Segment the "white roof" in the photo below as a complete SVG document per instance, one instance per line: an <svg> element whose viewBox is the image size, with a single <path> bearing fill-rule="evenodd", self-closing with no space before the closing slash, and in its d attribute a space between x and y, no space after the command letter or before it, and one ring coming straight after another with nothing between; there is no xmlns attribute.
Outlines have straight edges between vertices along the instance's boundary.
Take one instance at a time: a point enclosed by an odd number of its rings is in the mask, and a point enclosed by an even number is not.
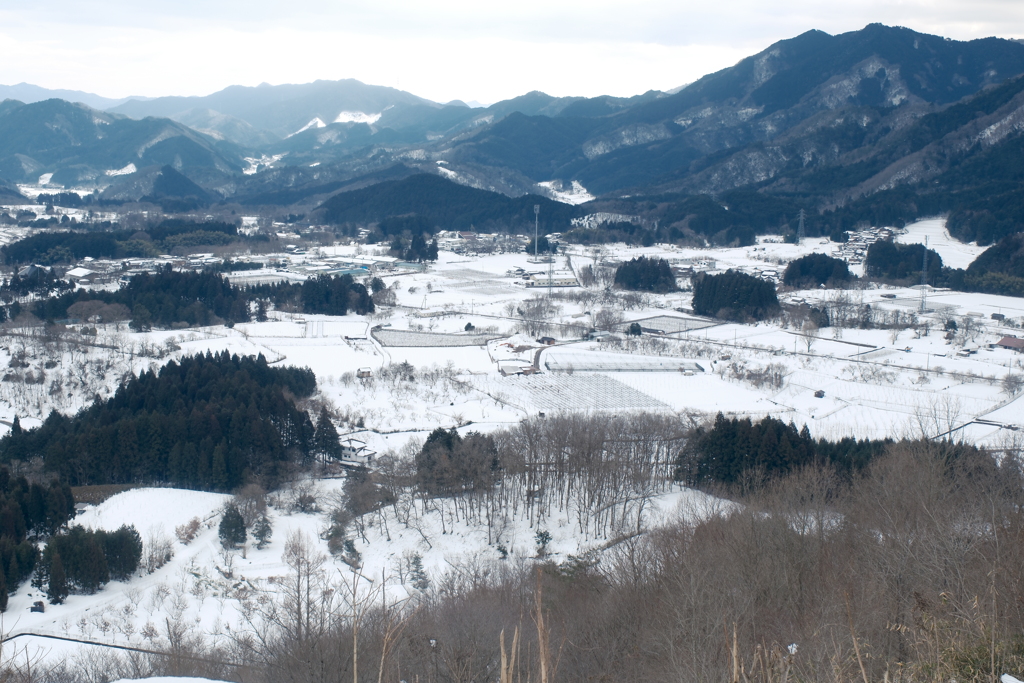
<svg viewBox="0 0 1024 683"><path fill-rule="evenodd" d="M65 275L69 277L76 278L80 278L85 277L89 275L95 274L95 271L80 267L77 267L66 271Z"/></svg>

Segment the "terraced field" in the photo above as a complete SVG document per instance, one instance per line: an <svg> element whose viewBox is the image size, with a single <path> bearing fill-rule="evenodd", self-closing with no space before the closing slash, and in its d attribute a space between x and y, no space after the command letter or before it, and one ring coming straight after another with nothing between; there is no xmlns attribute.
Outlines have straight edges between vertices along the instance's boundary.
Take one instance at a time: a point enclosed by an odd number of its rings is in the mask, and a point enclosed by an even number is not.
<svg viewBox="0 0 1024 683"><path fill-rule="evenodd" d="M517 407L529 413L538 412L581 411L627 411L631 410L666 411L671 409L666 404L612 378L600 374L574 375L553 375L512 376L503 378L482 378L475 383L482 390L501 401Z"/></svg>

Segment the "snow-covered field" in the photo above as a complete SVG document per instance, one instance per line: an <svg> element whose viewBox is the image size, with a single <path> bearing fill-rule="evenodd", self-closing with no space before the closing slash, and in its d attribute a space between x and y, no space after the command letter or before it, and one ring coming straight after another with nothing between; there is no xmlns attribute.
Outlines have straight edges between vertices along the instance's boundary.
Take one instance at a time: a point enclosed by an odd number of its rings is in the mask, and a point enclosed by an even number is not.
<svg viewBox="0 0 1024 683"><path fill-rule="evenodd" d="M907 226L905 234L897 236L896 241L905 244L924 244L927 238L928 247L938 253L947 267L965 269L987 247L980 247L974 244L964 244L951 237L945 227L945 219L937 218L917 222Z"/></svg>
<svg viewBox="0 0 1024 683"><path fill-rule="evenodd" d="M771 415L808 427L814 437L934 437L954 428L972 443L1001 447L1024 422L1024 399L1003 387L1006 376L1024 374L1024 355L990 346L1005 335L1019 335L1024 324L1024 299L942 291L930 292L922 314L918 290L870 288L844 293L850 306L868 305L887 314L915 315L930 327L904 330L830 328L810 333L776 324L721 324L678 312L690 304L688 292L642 297L636 302L604 295L602 288L530 291L512 272L546 270L523 254L469 256L444 252L427 272L384 275L399 305L372 318L299 315L271 312L271 321L197 330L139 333L103 328L92 346L52 345L13 335L0 344L0 365L8 369L0 388L0 435L17 414L26 428L36 425L52 409L74 413L96 395L108 396L121 378L186 354L210 351L265 355L271 363L311 367L318 377L319 398L335 406L339 432L357 434L375 451L410 454L435 427L491 432L540 413L649 411L671 415ZM285 490L270 511L274 535L267 548L232 557L219 547L216 528L219 511L228 496L169 489L141 489L120 494L83 513L76 522L97 529L134 523L149 547L166 539L175 552L167 566L35 614L27 610L40 595L26 584L12 597L4 626L8 631L48 633L112 643L166 644L167 617L201 631L216 643L242 626L241 599L288 571L281 557L287 537L300 533L325 555L326 514L291 512ZM486 528L441 519L437 510L423 509L403 521L391 509L368 523L354 543L363 560L362 572L398 597L416 594L407 577L412 556L419 555L428 576L437 577L462 560L501 561ZM811 239L798 246L764 239L755 247L710 250L669 247L574 249L570 259L554 264L559 270L619 262L642 254L671 260L714 259L716 270L782 271L790 260L811 252L832 253L827 241ZM938 220L910 225L901 241L928 241L948 266L965 267L982 249L953 241ZM586 537L566 512L545 520L555 558L586 552L607 540ZM656 498L642 523L653 527L703 500L702 494L674 487ZM579 336L598 321L601 310L618 317L617 332L633 320L664 333L582 342ZM503 532L503 545L514 558L536 555L535 527L517 518ZM784 300L812 305L834 304L837 291L812 290L785 293ZM18 642L48 657L67 653L80 646L24 638ZM203 522L199 536L187 545L175 540L174 529L195 517ZM945 340L944 322L972 318L972 334ZM325 508L344 480L327 480L313 483ZM504 376L511 366L538 368L538 375ZM357 247L334 247L321 256L355 256ZM352 573L347 564L330 558L333 570ZM541 335L555 338L553 347L536 341Z"/></svg>

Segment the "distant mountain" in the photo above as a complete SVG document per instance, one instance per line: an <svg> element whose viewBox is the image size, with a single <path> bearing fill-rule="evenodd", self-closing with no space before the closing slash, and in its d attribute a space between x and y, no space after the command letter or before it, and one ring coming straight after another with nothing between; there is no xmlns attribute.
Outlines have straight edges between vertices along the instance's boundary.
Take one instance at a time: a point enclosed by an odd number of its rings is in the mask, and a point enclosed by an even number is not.
<svg viewBox="0 0 1024 683"><path fill-rule="evenodd" d="M137 96L117 99L108 98L86 92L72 90L54 89L49 89L26 83L20 83L16 85L0 85L0 101L7 99L17 100L28 104L55 98L85 104L93 108L101 110L111 108L132 100L145 100L150 98Z"/></svg>
<svg viewBox="0 0 1024 683"><path fill-rule="evenodd" d="M536 180L580 180L591 192L604 193L653 186L662 191L715 192L769 180L794 160L788 154L767 152L774 141L800 135L812 138L839 118L860 130L838 147L807 149L809 165L834 163L836 155L861 146L867 138L909 125L914 119L1024 71L1024 44L994 38L963 42L922 34L906 29L872 25L860 31L833 36L816 30L778 43L728 69L707 76L672 95L656 94L631 105L602 98L568 101L532 93L522 98L534 106L517 108L524 114L546 117L529 125L545 136L546 155L530 154L530 177ZM512 101L491 106L496 119L470 136L461 136L446 158L453 163L483 163L523 171L523 136L526 122L510 127L497 117ZM567 119L560 127L546 122ZM504 157L495 153L503 146L507 151Z"/></svg>
<svg viewBox="0 0 1024 683"><path fill-rule="evenodd" d="M256 128L244 120L208 109L194 108L173 117L173 119L195 130L219 140L227 140L247 148L259 148L274 144L281 138L270 132Z"/></svg>
<svg viewBox="0 0 1024 683"><path fill-rule="evenodd" d="M365 188L386 181L402 179L420 172L416 169L400 163L367 172L365 167L356 172L346 172L334 167L314 167L285 166L249 176L234 195L233 200L244 205L264 205L281 206L302 205L301 211L316 206L332 194Z"/></svg>
<svg viewBox="0 0 1024 683"><path fill-rule="evenodd" d="M162 167L150 167L120 178L104 190L100 198L124 201L141 201L160 204L165 212L190 211L210 204L216 197L170 166L166 165Z"/></svg>
<svg viewBox="0 0 1024 683"><path fill-rule="evenodd" d="M325 219L334 222L376 222L393 217L419 216L431 225L449 229L523 230L534 225L534 205L540 205L540 226L544 234L562 229L577 212L575 208L537 195L512 198L496 193L464 186L434 175L418 174L399 180L388 180L366 188L339 193L323 203L319 211Z"/></svg>
<svg viewBox="0 0 1024 683"><path fill-rule="evenodd" d="M373 120L391 107L410 105L442 106L406 92L388 87L368 85L353 79L334 81L319 80L308 84L273 86L266 83L256 87L232 86L207 96L195 97L161 97L146 101L132 101L113 107L110 111L139 119L149 116L160 116L180 120L195 109L208 110L244 121L255 128L268 131L281 138L295 133L317 117L325 124L358 120L360 116Z"/></svg>
<svg viewBox="0 0 1024 683"><path fill-rule="evenodd" d="M0 180L0 202L9 203L19 203L25 201L26 198L21 194L17 187L10 183L2 180Z"/></svg>
<svg viewBox="0 0 1024 683"><path fill-rule="evenodd" d="M241 158L232 146L211 139L175 122L165 119L150 118L140 121L95 110L84 105L54 99L30 104L8 100L0 104L0 177L13 181L36 181L41 174L51 174L53 184L106 183L107 179L145 167L170 165L177 169L203 168L223 174L241 173Z"/></svg>
<svg viewBox="0 0 1024 683"><path fill-rule="evenodd" d="M129 101L106 113L56 100L36 103L0 102L0 177L21 182L51 172L53 184L89 183L109 187L110 197L160 197L153 184L166 165L200 187L160 201L228 199L249 205L293 206L302 214L323 202L322 216L345 222L370 222L407 213L459 225L525 226L537 195L566 199L551 188L573 188L573 198L599 197L577 210L553 203L547 213L551 230L569 231L568 219L587 211L629 217L608 228L592 225L579 232L587 239L750 243L759 231L791 231L796 214L805 209L807 233L836 236L862 222L895 224L928 214L949 213L949 231L961 238L989 245L1024 226L1024 43L992 38L964 42L876 24L835 36L815 30L777 43L739 63L669 93L652 91L633 97L556 97L535 91L479 109L455 100L443 105L397 90L348 80L284 86L232 87L206 97ZM114 175L138 168L137 178Z"/></svg>

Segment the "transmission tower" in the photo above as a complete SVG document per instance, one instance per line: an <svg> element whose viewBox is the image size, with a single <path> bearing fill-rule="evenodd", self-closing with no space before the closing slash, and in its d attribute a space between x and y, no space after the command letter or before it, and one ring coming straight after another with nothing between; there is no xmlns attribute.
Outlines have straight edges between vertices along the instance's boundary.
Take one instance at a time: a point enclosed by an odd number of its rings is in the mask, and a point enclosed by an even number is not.
<svg viewBox="0 0 1024 683"><path fill-rule="evenodd" d="M805 212L803 208L799 212L799 220L798 227L797 244L802 244L805 237L805 229L804 225L805 217Z"/></svg>
<svg viewBox="0 0 1024 683"><path fill-rule="evenodd" d="M534 206L535 220L535 262L539 262L538 252L539 250L539 212L540 206L535 204Z"/></svg>

